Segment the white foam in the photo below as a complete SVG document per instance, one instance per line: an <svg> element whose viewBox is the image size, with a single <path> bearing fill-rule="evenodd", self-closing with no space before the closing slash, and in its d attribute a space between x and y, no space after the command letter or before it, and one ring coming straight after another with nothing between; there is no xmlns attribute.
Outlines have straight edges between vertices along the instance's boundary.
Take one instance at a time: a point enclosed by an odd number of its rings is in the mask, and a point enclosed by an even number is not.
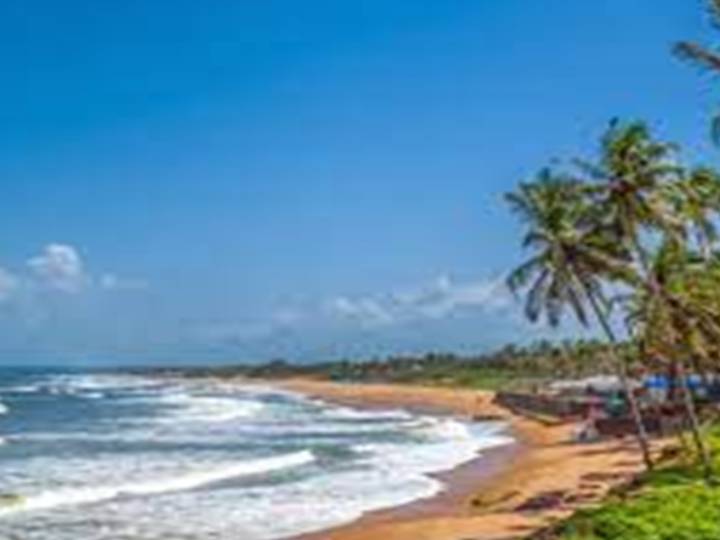
<svg viewBox="0 0 720 540"><path fill-rule="evenodd" d="M245 537L260 540L269 540L313 532L353 521L369 512L405 504L437 494L444 488L438 480L425 476L404 474L389 474L384 470L363 470L345 472L309 479L291 488L279 487L274 490L266 488L247 494L255 497L247 502L252 505L251 519L244 519L243 529L246 533ZM277 519L270 520L261 516L276 515ZM230 530L224 538L232 538Z"/></svg>
<svg viewBox="0 0 720 540"><path fill-rule="evenodd" d="M32 384L30 385L19 385L2 388L2 391L7 393L24 394L33 393L37 392L41 390L41 386L36 384Z"/></svg>
<svg viewBox="0 0 720 540"><path fill-rule="evenodd" d="M280 437L288 435L313 437L317 435L327 437L335 435L340 436L370 434L378 435L395 433L399 431L407 431L411 432L415 429L421 429L424 424L421 419L402 420L379 422L352 423L341 421L329 421L325 422L309 421L296 421L292 423L258 423L241 426L238 432L250 435L275 436Z"/></svg>
<svg viewBox="0 0 720 540"><path fill-rule="evenodd" d="M1 402L0 403L0 415L8 414L9 410L8 406Z"/></svg>
<svg viewBox="0 0 720 540"><path fill-rule="evenodd" d="M106 501L124 496L143 496L190 490L206 485L233 478L267 473L308 464L315 460L312 451L304 450L294 453L231 464L206 471L197 471L174 477L112 486L66 488L24 497L19 495L18 503L0 508L0 516L27 511L45 510L63 506L72 506Z"/></svg>
<svg viewBox="0 0 720 540"><path fill-rule="evenodd" d="M326 410L322 416L334 419L341 419L364 421L381 420L385 419L390 420L408 420L414 418L411 414L404 410L399 409L393 410L362 410L346 407L339 407Z"/></svg>
<svg viewBox="0 0 720 540"><path fill-rule="evenodd" d="M202 500L189 500L190 493L171 502L165 501L162 508L165 515L180 514L195 521L187 522L186 532L202 537L235 538L252 538L256 540L272 540L320 530L350 522L369 512L400 505L436 495L444 489L442 482L429 475L452 468L477 456L481 449L512 441L495 430L487 430L482 428L478 436L462 440L437 438L436 442L379 443L360 445L354 448L363 454L354 467L348 470L320 473L296 483L257 487L222 493L217 491L204 493ZM173 531L163 527L157 515L145 522L146 529L158 537L171 537ZM485 431L496 434L484 436Z"/></svg>
<svg viewBox="0 0 720 540"><path fill-rule="evenodd" d="M161 417L158 421L162 423L176 422L180 420L193 422L214 423L227 422L241 418L247 418L255 415L263 409L263 403L256 401L242 400L222 397L194 396L184 393L170 393L165 395L157 401L176 408L166 417Z"/></svg>
<svg viewBox="0 0 720 540"><path fill-rule="evenodd" d="M84 399L88 399L92 400L101 399L105 397L105 394L102 392L84 392L76 395Z"/></svg>
<svg viewBox="0 0 720 540"><path fill-rule="evenodd" d="M38 385L38 387L47 390L50 394L59 395L75 395L81 393L119 390L128 391L145 391L155 389L165 384L161 381L130 375L108 374L74 374L72 375L56 375L48 378L45 382Z"/></svg>
<svg viewBox="0 0 720 540"><path fill-rule="evenodd" d="M456 440L465 441L473 439L473 435L470 431L468 425L459 421L453 419L435 418L430 417L425 419L425 423L415 430L422 434L432 439L445 440Z"/></svg>

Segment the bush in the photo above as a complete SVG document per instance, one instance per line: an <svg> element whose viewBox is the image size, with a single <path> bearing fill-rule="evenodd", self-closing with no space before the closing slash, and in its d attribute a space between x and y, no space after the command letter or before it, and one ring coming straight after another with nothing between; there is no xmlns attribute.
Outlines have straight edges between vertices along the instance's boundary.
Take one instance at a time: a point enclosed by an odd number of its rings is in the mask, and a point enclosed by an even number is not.
<svg viewBox="0 0 720 540"><path fill-rule="evenodd" d="M561 529L561 538L566 540L720 540L720 490L709 487L701 483L694 483L690 485L658 487L625 501L617 500L608 503L599 509L582 511L573 516Z"/></svg>
<svg viewBox="0 0 720 540"><path fill-rule="evenodd" d="M679 459L664 463L656 471L642 475L639 489L627 490L611 497L598 508L579 511L553 530L551 537L563 540L720 540L720 487L708 485L702 481L702 471L697 461L697 456L681 455ZM716 423L705 432L714 457L716 473L720 473L720 424Z"/></svg>

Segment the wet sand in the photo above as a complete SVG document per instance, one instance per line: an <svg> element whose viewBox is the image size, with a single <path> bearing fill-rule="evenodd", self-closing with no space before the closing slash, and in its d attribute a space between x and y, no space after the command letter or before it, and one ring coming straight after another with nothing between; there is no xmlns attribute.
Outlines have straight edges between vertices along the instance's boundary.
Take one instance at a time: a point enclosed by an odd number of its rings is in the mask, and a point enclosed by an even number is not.
<svg viewBox="0 0 720 540"><path fill-rule="evenodd" d="M579 444L572 442L573 424L549 425L514 414L494 404L493 393L462 389L376 384L343 384L320 381L293 380L279 383L284 388L339 403L363 407L403 407L439 414L453 414L469 417L501 419L507 422L516 444L483 451L479 458L440 476L448 488L437 496L400 507L369 513L353 523L317 533L298 536L294 540L502 540L522 537L568 515L579 507L592 504L604 496L611 487L628 480L642 469L642 461L633 440L628 439Z"/></svg>

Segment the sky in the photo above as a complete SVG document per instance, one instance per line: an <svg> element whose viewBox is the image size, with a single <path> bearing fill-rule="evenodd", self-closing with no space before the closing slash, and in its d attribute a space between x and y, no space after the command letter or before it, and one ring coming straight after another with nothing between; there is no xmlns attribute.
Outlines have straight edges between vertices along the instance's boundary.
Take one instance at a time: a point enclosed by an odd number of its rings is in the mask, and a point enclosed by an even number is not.
<svg viewBox="0 0 720 540"><path fill-rule="evenodd" d="M700 0L544 0L424 0L199 2L192 0L116 2L5 0L0 11L0 364L79 364L255 362L277 357L306 361L430 351L480 352L514 341L582 334L570 323L563 333L529 325L503 284L504 275L525 256L519 247L520 228L502 202L502 195L555 158L591 154L610 117L645 119L662 136L680 142L690 160L714 165L718 151L708 143L708 118L716 104L711 81L671 56L670 45L681 37L713 42Z"/></svg>

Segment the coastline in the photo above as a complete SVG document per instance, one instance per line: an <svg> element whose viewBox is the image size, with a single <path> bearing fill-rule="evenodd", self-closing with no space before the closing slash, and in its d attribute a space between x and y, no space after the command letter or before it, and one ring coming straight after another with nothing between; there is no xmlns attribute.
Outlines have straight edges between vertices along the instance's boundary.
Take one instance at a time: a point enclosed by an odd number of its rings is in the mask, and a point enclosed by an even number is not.
<svg viewBox="0 0 720 540"><path fill-rule="evenodd" d="M353 522L327 530L290 537L286 540L455 540L462 539L485 540L502 540L521 537L547 526L577 509L599 500L613 487L630 479L642 469L642 462L632 440L616 440L577 445L572 442L573 425L548 425L515 414L494 404L492 392L459 389L382 384L347 384L301 379L271 382L273 386L341 404L367 408L386 407L401 407L433 414L450 414L481 419L497 419L507 423L515 444L482 450L477 458L449 471L434 476L447 486L437 495L401 506L367 513Z"/></svg>

